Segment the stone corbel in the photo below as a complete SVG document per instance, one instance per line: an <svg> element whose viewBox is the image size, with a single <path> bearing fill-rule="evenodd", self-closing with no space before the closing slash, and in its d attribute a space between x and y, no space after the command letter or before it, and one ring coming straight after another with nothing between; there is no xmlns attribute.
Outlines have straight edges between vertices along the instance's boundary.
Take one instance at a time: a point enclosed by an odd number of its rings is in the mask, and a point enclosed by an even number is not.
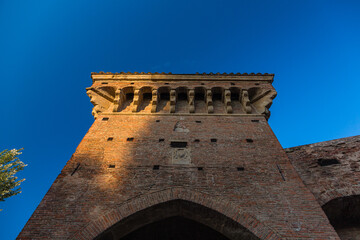
<svg viewBox="0 0 360 240"><path fill-rule="evenodd" d="M152 94L151 109L151 113L155 113L157 108L158 98L157 89L153 89L155 90L152 90Z"/></svg>
<svg viewBox="0 0 360 240"><path fill-rule="evenodd" d="M140 98L140 91L141 90L137 89L135 90L134 91L134 96L132 106L132 112L137 112L140 104L141 99Z"/></svg>
<svg viewBox="0 0 360 240"><path fill-rule="evenodd" d="M190 113L194 113L195 111L194 101L195 93L194 89L190 89L189 91L188 89L188 93L189 107L189 111Z"/></svg>
<svg viewBox="0 0 360 240"><path fill-rule="evenodd" d="M115 97L113 103L113 112L118 112L120 107L121 107L124 97L123 94L124 96L122 89L121 90L120 88L115 91Z"/></svg>
<svg viewBox="0 0 360 240"><path fill-rule="evenodd" d="M261 114L264 114L267 119L270 117L270 113L269 109L272 104L274 98L276 97L277 93L275 90L266 90L258 89L255 92L254 96L251 96L250 102L257 112Z"/></svg>
<svg viewBox="0 0 360 240"><path fill-rule="evenodd" d="M230 90L226 89L225 91L224 89L224 103L226 108L226 112L228 113L232 113L233 112L231 104L231 94Z"/></svg>
<svg viewBox="0 0 360 240"><path fill-rule="evenodd" d="M214 111L212 99L212 91L209 89L207 89L206 92L206 101L208 113L213 113Z"/></svg>
<svg viewBox="0 0 360 240"><path fill-rule="evenodd" d="M105 112L111 111L111 107L114 101L114 96L111 94L105 89L87 88L87 92L86 92L90 99L90 101L93 105L92 115L93 115L95 119L97 118L100 113Z"/></svg>
<svg viewBox="0 0 360 240"><path fill-rule="evenodd" d="M250 104L249 96L248 95L248 91L246 90L242 90L241 97L241 102L244 109L247 114L250 114L252 111Z"/></svg>
<svg viewBox="0 0 360 240"><path fill-rule="evenodd" d="M170 89L170 113L175 113L176 101L176 92L173 88L171 91Z"/></svg>

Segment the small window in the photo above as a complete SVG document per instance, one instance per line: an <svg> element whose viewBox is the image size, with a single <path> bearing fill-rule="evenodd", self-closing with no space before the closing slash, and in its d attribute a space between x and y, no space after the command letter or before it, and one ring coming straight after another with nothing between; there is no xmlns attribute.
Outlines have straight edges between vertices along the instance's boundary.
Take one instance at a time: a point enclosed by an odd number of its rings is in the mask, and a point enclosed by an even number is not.
<svg viewBox="0 0 360 240"><path fill-rule="evenodd" d="M198 171L202 171L203 169L203 167L198 167Z"/></svg>
<svg viewBox="0 0 360 240"><path fill-rule="evenodd" d="M251 143L253 143L253 139L246 139L246 142Z"/></svg>
<svg viewBox="0 0 360 240"><path fill-rule="evenodd" d="M206 85L203 83L201 83L201 85Z"/></svg>
<svg viewBox="0 0 360 240"><path fill-rule="evenodd" d="M102 121L108 121L110 119L108 117L104 117L103 119L102 117Z"/></svg>
<svg viewBox="0 0 360 240"><path fill-rule="evenodd" d="M132 83L134 82L130 83L132 85L135 83Z"/></svg>
<svg viewBox="0 0 360 240"><path fill-rule="evenodd" d="M201 141L199 139L195 139L194 142L199 143Z"/></svg>
<svg viewBox="0 0 360 240"><path fill-rule="evenodd" d="M216 138L212 138L211 141L212 142L217 142L217 139Z"/></svg>
<svg viewBox="0 0 360 240"><path fill-rule="evenodd" d="M164 140L165 139L161 138L160 137L159 142L164 142Z"/></svg>
<svg viewBox="0 0 360 240"><path fill-rule="evenodd" d="M259 120L254 119L252 120L250 121L252 122L259 122Z"/></svg>
<svg viewBox="0 0 360 240"><path fill-rule="evenodd" d="M156 120L156 122L160 122L160 120Z"/></svg>
<svg viewBox="0 0 360 240"><path fill-rule="evenodd" d="M115 168L115 165L111 164L110 163L109 168Z"/></svg>
<svg viewBox="0 0 360 240"><path fill-rule="evenodd" d="M327 166L336 164L340 164L340 162L336 159L318 159L318 164L321 166Z"/></svg>
<svg viewBox="0 0 360 240"><path fill-rule="evenodd" d="M113 137L110 137L106 140L109 141L113 141Z"/></svg>
<svg viewBox="0 0 360 240"><path fill-rule="evenodd" d="M187 142L173 141L170 143L170 146L173 148L186 148L187 146Z"/></svg>
<svg viewBox="0 0 360 240"><path fill-rule="evenodd" d="M237 171L244 171L244 167L237 167Z"/></svg>
<svg viewBox="0 0 360 240"><path fill-rule="evenodd" d="M133 141L135 139L133 138L127 138L127 141Z"/></svg>
<svg viewBox="0 0 360 240"><path fill-rule="evenodd" d="M159 165L154 165L153 168L153 170L159 170L160 165L159 167Z"/></svg>
<svg viewBox="0 0 360 240"><path fill-rule="evenodd" d="M197 123L202 123L202 121L194 121Z"/></svg>

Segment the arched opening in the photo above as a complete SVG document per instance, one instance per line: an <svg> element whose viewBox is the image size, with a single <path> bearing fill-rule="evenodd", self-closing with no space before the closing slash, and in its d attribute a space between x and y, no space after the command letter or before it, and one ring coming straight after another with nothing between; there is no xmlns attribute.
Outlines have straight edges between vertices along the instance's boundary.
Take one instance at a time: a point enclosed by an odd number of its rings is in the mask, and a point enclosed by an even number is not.
<svg viewBox="0 0 360 240"><path fill-rule="evenodd" d="M132 87L126 87L122 89L123 92L120 110L120 112L130 112L131 110L131 104L133 103L134 95L134 88Z"/></svg>
<svg viewBox="0 0 360 240"><path fill-rule="evenodd" d="M160 87L158 90L158 95L159 97L157 107L157 111L155 112L165 113L170 111L170 88L168 87Z"/></svg>
<svg viewBox="0 0 360 240"><path fill-rule="evenodd" d="M339 236L341 240L360 239L360 195L353 195L344 197L336 198L332 200L327 203L322 207L330 222Z"/></svg>
<svg viewBox="0 0 360 240"><path fill-rule="evenodd" d="M139 112L150 112L151 110L151 106L150 104L152 100L152 88L150 87L142 87L140 90L140 99Z"/></svg>
<svg viewBox="0 0 360 240"><path fill-rule="evenodd" d="M232 87L230 88L231 96L231 104L233 112L234 113L236 113L241 114L246 112L243 109L242 105L240 101L240 89L236 87Z"/></svg>
<svg viewBox="0 0 360 240"><path fill-rule="evenodd" d="M189 112L189 108L188 97L187 88L184 87L180 87L176 89L177 99L176 104L176 108L175 112L178 113L187 113Z"/></svg>
<svg viewBox="0 0 360 240"><path fill-rule="evenodd" d="M186 240L215 239L223 240L230 239L242 239L253 240L259 238L237 222L214 210L193 202L178 199L169 201L159 204L153 206L137 212L118 222L106 230L95 238L97 240L131 240L135 239L142 240L142 239L151 240L171 239L175 240L186 239Z"/></svg>
<svg viewBox="0 0 360 240"><path fill-rule="evenodd" d="M206 92L205 88L201 87L196 87L195 90L194 105L195 103L195 113L206 113L207 111L205 98L206 94Z"/></svg>
<svg viewBox="0 0 360 240"><path fill-rule="evenodd" d="M225 113L225 107L223 99L223 89L219 87L216 87L212 88L212 98L214 110L214 113L218 113L220 114Z"/></svg>

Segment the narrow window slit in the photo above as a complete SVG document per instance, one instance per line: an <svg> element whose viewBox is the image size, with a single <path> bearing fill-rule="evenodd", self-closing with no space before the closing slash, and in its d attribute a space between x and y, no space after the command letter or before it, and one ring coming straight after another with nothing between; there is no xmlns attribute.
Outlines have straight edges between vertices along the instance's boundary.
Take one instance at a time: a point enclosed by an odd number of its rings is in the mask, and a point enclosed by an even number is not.
<svg viewBox="0 0 360 240"><path fill-rule="evenodd" d="M127 138L127 141L133 141L135 139L133 138Z"/></svg>
<svg viewBox="0 0 360 240"><path fill-rule="evenodd" d="M160 120L156 120L156 122L160 122Z"/></svg>
<svg viewBox="0 0 360 240"><path fill-rule="evenodd" d="M102 117L102 121L108 121L110 119L108 117L104 117L103 119Z"/></svg>
<svg viewBox="0 0 360 240"><path fill-rule="evenodd" d="M109 84L106 82L102 82L102 84Z"/></svg>
<svg viewBox="0 0 360 240"><path fill-rule="evenodd" d="M252 122L259 122L259 120L254 119L252 120L250 121Z"/></svg>
<svg viewBox="0 0 360 240"><path fill-rule="evenodd" d="M319 159L317 160L319 165L322 166L327 166L331 165L340 164L340 162L336 159Z"/></svg>
<svg viewBox="0 0 360 240"><path fill-rule="evenodd" d="M244 171L244 167L237 167L237 171Z"/></svg>
<svg viewBox="0 0 360 240"><path fill-rule="evenodd" d="M173 148L186 148L187 146L187 142L173 141L170 143L170 146Z"/></svg>
<svg viewBox="0 0 360 240"><path fill-rule="evenodd" d="M253 139L246 139L246 142L251 143L253 143Z"/></svg>
<svg viewBox="0 0 360 240"><path fill-rule="evenodd" d="M202 121L194 121L197 123L202 123Z"/></svg>

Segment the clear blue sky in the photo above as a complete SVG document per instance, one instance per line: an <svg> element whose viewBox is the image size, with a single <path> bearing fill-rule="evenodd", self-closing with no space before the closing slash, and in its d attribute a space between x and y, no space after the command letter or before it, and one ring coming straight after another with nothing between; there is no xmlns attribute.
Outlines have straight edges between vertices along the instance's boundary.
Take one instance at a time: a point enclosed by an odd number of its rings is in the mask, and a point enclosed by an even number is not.
<svg viewBox="0 0 360 240"><path fill-rule="evenodd" d="M267 72L276 74L274 84L278 94L271 109L272 113L269 123L283 146L288 147L360 134L359 90L360 86L360 1L304 1L258 1L254 0L240 1L134 0L130 1L54 0L31 1L11 0L0 0L0 63L1 85L0 149L25 148L21 159L29 166L20 174L27 179L22 185L22 193L1 203L0 222L0 239L5 240L15 238L31 215L93 122L91 112L92 106L84 90L91 85L90 72L118 72L122 71L190 73L199 72Z"/></svg>

